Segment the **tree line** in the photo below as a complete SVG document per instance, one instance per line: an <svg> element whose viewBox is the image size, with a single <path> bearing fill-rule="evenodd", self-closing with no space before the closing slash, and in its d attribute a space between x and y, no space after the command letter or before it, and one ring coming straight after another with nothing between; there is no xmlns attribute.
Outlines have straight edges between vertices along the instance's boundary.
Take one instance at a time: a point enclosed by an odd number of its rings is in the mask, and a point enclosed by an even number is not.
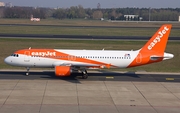
<svg viewBox="0 0 180 113"><path fill-rule="evenodd" d="M83 8L83 6L79 5L77 6L73 6L69 8L58 8L54 9L50 8L43 8L39 7L35 8L31 7L16 7L18 6L10 7L0 7L0 18L30 18L31 15L43 19L49 18L64 19L100 19L102 18L110 20L135 21L150 21L148 20L155 21L178 21L178 19L180 15L180 8L161 8L157 9L153 8L105 8L99 9ZM133 18L131 17L126 17L123 15L138 15Z"/></svg>

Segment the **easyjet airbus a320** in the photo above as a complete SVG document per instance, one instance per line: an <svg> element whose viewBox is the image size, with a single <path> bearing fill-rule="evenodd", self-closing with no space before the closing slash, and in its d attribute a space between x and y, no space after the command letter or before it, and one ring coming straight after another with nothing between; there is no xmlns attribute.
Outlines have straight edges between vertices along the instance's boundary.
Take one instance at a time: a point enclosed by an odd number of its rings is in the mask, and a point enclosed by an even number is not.
<svg viewBox="0 0 180 113"><path fill-rule="evenodd" d="M55 75L58 76L70 76L73 71L78 71L82 72L82 78L86 79L88 76L86 69L109 68L127 68L132 67L139 66L152 63L159 62L163 60L170 59L174 57L174 55L169 53L164 53L166 46L170 32L172 26L168 24L165 25L162 25L161 27L152 37L141 49L134 51L125 51L103 50L75 50L53 49L30 49L32 48L27 49L19 50L15 52L10 56L9 56L4 60L7 64L15 66L19 66L26 67L27 71L26 75L29 75L29 69L32 67L38 67L43 68L45 67L50 68L54 68L55 70Z"/></svg>

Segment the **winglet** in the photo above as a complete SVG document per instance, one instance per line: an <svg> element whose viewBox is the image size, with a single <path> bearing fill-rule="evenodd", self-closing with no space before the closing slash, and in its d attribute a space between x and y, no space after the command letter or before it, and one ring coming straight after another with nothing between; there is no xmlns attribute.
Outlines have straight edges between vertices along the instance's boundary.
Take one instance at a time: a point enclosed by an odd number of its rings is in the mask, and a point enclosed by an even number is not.
<svg viewBox="0 0 180 113"><path fill-rule="evenodd" d="M156 32L146 44L142 47L141 52L146 51L146 52L150 51L154 51L162 53L164 53L168 39L171 29L172 25L168 24L164 24L166 25L162 25L160 29Z"/></svg>

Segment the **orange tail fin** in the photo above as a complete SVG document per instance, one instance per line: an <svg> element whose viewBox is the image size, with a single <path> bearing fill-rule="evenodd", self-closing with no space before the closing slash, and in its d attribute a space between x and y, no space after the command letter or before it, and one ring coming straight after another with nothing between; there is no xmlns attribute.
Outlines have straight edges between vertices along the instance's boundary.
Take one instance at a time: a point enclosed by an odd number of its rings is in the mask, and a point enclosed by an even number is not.
<svg viewBox="0 0 180 113"><path fill-rule="evenodd" d="M141 52L146 51L146 52L155 51L160 53L164 53L168 39L171 29L172 25L168 24L164 24L166 25L162 25L160 29L156 32L146 44L142 47Z"/></svg>
<svg viewBox="0 0 180 113"><path fill-rule="evenodd" d="M168 39L172 25L166 24L167 25L162 25L161 27L151 38L139 51L139 53L132 63L127 67L131 67L143 65L151 63L156 62L162 61L164 57L164 53Z"/></svg>

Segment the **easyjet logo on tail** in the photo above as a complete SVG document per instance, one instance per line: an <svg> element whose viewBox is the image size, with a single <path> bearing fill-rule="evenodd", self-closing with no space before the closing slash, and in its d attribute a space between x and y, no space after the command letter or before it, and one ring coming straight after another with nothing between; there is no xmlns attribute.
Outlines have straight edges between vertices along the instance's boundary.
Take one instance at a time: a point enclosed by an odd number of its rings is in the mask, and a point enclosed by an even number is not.
<svg viewBox="0 0 180 113"><path fill-rule="evenodd" d="M157 36L156 37L150 44L148 47L148 50L151 50L157 43L161 41L161 39L167 32L168 30L169 32L169 28L166 26L164 26L164 29L158 32Z"/></svg>

